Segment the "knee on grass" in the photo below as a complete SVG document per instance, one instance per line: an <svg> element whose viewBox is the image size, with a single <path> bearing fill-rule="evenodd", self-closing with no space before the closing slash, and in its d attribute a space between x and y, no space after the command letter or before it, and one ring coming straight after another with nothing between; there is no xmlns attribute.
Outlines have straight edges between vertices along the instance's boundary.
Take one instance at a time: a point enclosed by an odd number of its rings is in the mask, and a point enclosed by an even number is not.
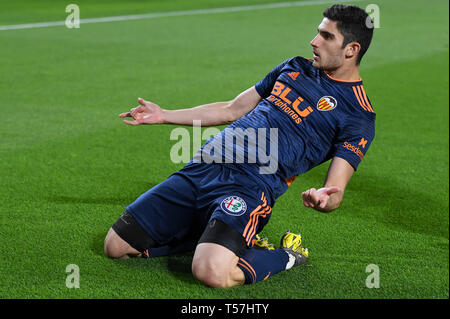
<svg viewBox="0 0 450 319"><path fill-rule="evenodd" d="M226 288L231 286L229 278L230 276L230 271L211 261L194 261L192 264L192 272L195 278L204 284L211 287L216 288Z"/></svg>
<svg viewBox="0 0 450 319"><path fill-rule="evenodd" d="M111 258L117 259L122 258L127 258L131 255L136 255L140 253L134 249L114 232L111 228L105 238L104 243L104 251L107 256Z"/></svg>

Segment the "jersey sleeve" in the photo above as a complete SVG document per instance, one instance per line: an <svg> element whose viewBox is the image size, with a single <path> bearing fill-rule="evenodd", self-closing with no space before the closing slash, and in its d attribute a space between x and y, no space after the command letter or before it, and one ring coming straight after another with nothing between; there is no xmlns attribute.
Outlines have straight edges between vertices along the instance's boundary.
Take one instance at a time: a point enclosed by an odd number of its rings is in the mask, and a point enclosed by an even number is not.
<svg viewBox="0 0 450 319"><path fill-rule="evenodd" d="M274 68L261 80L256 84L255 83L255 88L260 96L263 98L267 98L270 94L277 79L281 73L282 68L292 59L288 59L280 64Z"/></svg>
<svg viewBox="0 0 450 319"><path fill-rule="evenodd" d="M337 141L334 146L335 151L334 156L345 159L354 169L356 171L360 163L366 154L375 136L375 115L373 112L369 119L353 120L348 121L341 130Z"/></svg>

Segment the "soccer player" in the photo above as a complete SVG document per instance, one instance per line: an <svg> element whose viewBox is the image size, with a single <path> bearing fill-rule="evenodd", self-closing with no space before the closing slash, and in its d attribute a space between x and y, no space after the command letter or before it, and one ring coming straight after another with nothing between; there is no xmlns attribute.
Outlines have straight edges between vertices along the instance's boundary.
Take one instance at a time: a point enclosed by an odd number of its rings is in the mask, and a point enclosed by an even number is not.
<svg viewBox="0 0 450 319"><path fill-rule="evenodd" d="M342 202L346 185L366 153L374 137L375 114L359 74L360 63L371 42L373 32L370 19L365 11L356 6L334 5L325 10L316 37L311 41L313 60L294 56L274 68L259 82L230 101L213 103L186 109L166 110L153 103L140 98L138 106L119 116L134 118L123 122L132 125L166 123L192 126L194 120L200 120L203 126L231 124L220 133L209 139L185 167L139 197L112 226L105 239L105 253L112 258L127 258L132 256L153 257L187 251L195 249L192 265L193 275L204 284L213 287L226 287L254 283L306 262L309 252L303 247L301 235L288 232L283 235L280 248L276 249L265 244L257 235L269 221L276 199L285 192L297 176L331 159L323 187L309 189L302 193L303 205L322 212L330 212L338 208ZM255 160L254 152L276 149L268 156L277 163L275 169L270 170L260 156ZM247 161L237 161L234 156L236 151L242 151ZM265 132L276 129L275 133L261 140L261 128ZM246 143L237 145L237 137L243 137ZM221 155L212 159L206 160L212 153ZM233 132L235 139L226 139ZM251 134L252 129L259 134Z"/></svg>

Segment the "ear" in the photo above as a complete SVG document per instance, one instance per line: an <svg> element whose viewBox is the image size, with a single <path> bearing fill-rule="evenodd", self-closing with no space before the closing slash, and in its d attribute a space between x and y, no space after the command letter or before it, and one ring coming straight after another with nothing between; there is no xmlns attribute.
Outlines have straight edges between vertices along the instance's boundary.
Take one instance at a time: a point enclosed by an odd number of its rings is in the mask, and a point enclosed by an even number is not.
<svg viewBox="0 0 450 319"><path fill-rule="evenodd" d="M356 58L361 48L361 45L357 42L351 42L347 44L345 50L345 57L348 59Z"/></svg>

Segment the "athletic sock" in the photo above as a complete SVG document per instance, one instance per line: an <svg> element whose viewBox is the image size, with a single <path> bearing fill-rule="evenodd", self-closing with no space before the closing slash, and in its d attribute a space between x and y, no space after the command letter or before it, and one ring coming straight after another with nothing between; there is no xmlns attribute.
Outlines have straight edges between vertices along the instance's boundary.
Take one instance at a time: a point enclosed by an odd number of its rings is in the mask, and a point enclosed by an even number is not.
<svg viewBox="0 0 450 319"><path fill-rule="evenodd" d="M261 280L264 280L275 274L292 267L292 263L288 253L282 249L266 250L251 248L246 250L239 260L237 266L244 272L245 278L245 284L250 284L255 283Z"/></svg>

